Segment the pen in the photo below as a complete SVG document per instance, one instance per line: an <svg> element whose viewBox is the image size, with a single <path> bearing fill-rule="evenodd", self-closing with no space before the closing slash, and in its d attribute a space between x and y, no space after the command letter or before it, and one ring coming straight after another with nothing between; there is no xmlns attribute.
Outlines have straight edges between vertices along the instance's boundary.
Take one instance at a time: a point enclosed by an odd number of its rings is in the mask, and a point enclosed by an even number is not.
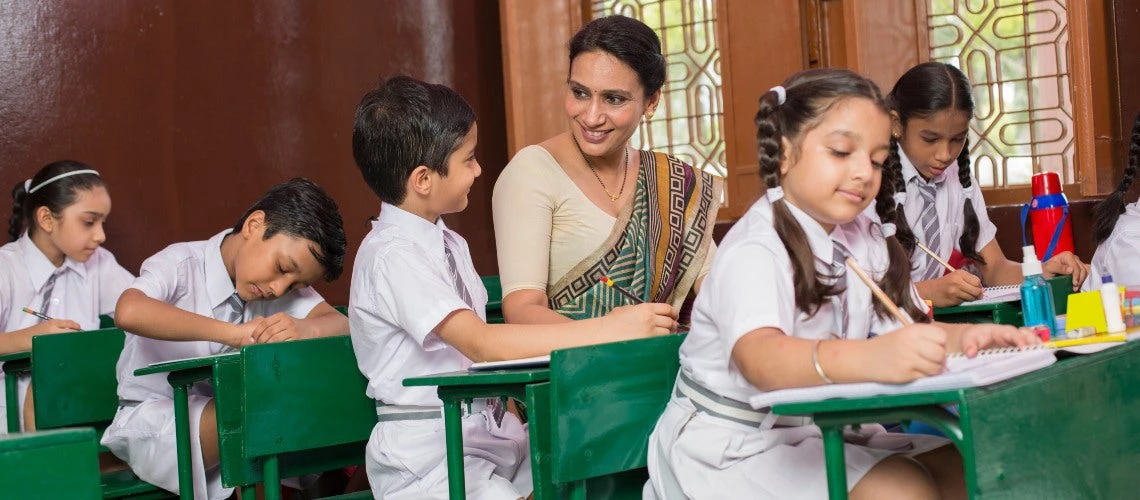
<svg viewBox="0 0 1140 500"><path fill-rule="evenodd" d="M624 288L615 284L611 279L604 275L599 275L598 277L600 282L616 290L637 304L645 302Z"/></svg>
<svg viewBox="0 0 1140 500"><path fill-rule="evenodd" d="M24 312L35 316L45 321L49 321L53 319L53 318L31 309L27 307L23 307L22 310Z"/></svg>

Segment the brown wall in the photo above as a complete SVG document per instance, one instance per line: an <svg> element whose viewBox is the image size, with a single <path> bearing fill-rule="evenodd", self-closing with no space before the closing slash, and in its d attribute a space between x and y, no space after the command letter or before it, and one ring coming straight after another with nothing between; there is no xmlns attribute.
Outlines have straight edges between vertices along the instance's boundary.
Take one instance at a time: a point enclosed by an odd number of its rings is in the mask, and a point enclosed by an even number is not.
<svg viewBox="0 0 1140 500"><path fill-rule="evenodd" d="M136 272L142 260L172 242L202 239L231 224L271 184L296 176L308 176L324 186L340 204L349 240L348 265L366 230L366 220L380 205L361 180L351 157L352 113L361 96L385 74L403 73L454 87L467 98L478 114L481 134L477 155L485 172L472 191L469 210L447 221L468 238L477 268L484 274L497 273L491 229L490 194L494 179L507 160L498 7L496 0L460 1L436 0L314 2L297 0L268 2L103 0L96 5L80 0L0 0L0 186L5 193L49 161L67 158L85 161L102 172L115 201L106 245L128 269ZM318 287L332 304L347 304L350 268L338 282ZM11 214L10 197L0 195L0 214Z"/></svg>

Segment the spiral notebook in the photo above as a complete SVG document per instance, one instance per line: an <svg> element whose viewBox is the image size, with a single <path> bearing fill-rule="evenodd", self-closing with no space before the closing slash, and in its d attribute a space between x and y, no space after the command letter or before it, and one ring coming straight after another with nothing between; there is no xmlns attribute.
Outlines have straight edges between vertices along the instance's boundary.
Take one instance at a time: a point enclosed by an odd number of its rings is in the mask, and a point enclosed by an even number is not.
<svg viewBox="0 0 1140 500"><path fill-rule="evenodd" d="M754 408L762 408L777 404L877 396L937 391L986 386L1046 367L1056 362L1055 350L1043 345L1036 345L1028 348L1010 348L983 350L973 358L957 355L948 357L945 371L941 374L924 378L905 384L863 383L835 384L804 388L797 388L769 391L753 397L749 402Z"/></svg>
<svg viewBox="0 0 1140 500"><path fill-rule="evenodd" d="M1020 285L1008 285L1004 286L985 287L982 297L976 300L960 304L961 306L982 305L1010 302L1018 302L1021 300L1020 291Z"/></svg>

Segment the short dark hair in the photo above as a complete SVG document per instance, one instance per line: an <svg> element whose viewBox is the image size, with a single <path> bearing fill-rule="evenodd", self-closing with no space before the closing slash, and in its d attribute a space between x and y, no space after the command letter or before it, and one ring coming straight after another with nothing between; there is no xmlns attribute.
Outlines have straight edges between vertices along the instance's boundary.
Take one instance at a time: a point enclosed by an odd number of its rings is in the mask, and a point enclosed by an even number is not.
<svg viewBox="0 0 1140 500"><path fill-rule="evenodd" d="M45 165L31 178L27 186L24 181L19 181L12 189L13 211L9 220L9 235L12 241L19 239L25 228L32 234L37 228L33 220L37 209L41 206L46 206L54 215L59 216L63 210L75 202L78 192L99 186L106 187L99 174L89 173L75 174L55 180L44 185L44 182L66 173L81 170L88 170L92 168L81 162L70 160L62 160ZM28 193L28 188L36 190L32 193Z"/></svg>
<svg viewBox="0 0 1140 500"><path fill-rule="evenodd" d="M239 233L249 215L258 210L265 212L266 228L262 239L268 239L279 233L312 241L316 246L310 246L311 253L325 270L324 279L330 282L338 278L343 269L343 262L346 250L346 238L336 202L318 185L308 179L299 177L273 186L244 214L239 218L233 230Z"/></svg>
<svg viewBox="0 0 1140 500"><path fill-rule="evenodd" d="M364 96L356 111L352 142L354 158L366 182L382 201L396 205L402 203L406 196L407 179L417 166L424 165L443 176L448 174L447 159L461 144L475 122L475 112L459 93L444 85L431 84L406 76L395 76L383 82Z"/></svg>
<svg viewBox="0 0 1140 500"><path fill-rule="evenodd" d="M666 63L663 56L659 37L652 29L639 20L619 15L613 15L594 19L581 28L572 38L569 45L569 59L571 66L578 55L585 52L603 51L615 57L634 70L645 90L645 96L650 96L662 88L666 77Z"/></svg>

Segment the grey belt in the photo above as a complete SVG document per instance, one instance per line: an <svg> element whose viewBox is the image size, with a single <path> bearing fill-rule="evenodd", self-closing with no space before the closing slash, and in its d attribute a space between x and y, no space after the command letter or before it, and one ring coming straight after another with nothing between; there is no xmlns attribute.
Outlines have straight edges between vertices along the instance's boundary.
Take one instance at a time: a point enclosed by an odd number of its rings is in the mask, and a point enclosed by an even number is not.
<svg viewBox="0 0 1140 500"><path fill-rule="evenodd" d="M692 380L683 371L679 371L675 387L674 396L688 398L695 408L710 415L744 425L764 429L775 427L792 427L812 424L812 418L800 416L778 416L767 412L754 409L746 403L720 395Z"/></svg>
<svg viewBox="0 0 1140 500"><path fill-rule="evenodd" d="M432 420L442 418L442 406L402 405L388 404L377 400L376 403L377 422L384 422L420 420ZM480 412L486 407L486 399L476 399L467 404L460 404L463 417Z"/></svg>

